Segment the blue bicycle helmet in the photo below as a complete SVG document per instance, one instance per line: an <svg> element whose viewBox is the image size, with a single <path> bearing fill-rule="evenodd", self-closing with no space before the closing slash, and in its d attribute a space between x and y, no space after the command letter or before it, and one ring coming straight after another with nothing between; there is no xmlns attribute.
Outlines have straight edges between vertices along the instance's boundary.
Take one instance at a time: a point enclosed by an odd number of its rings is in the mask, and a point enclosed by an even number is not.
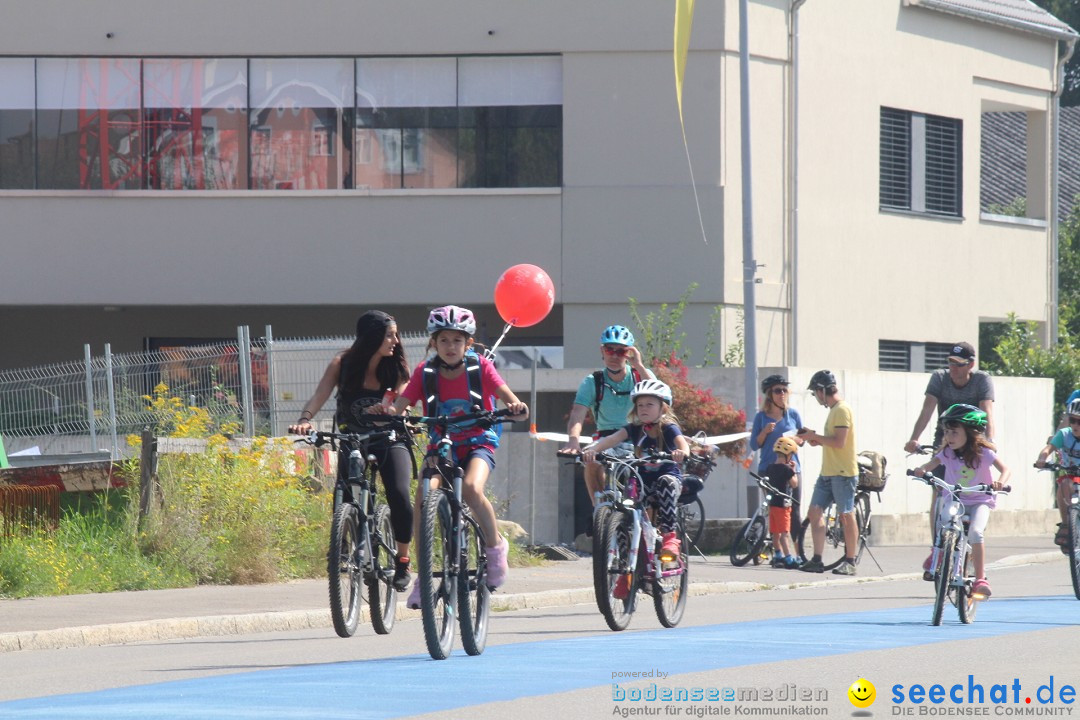
<svg viewBox="0 0 1080 720"><path fill-rule="evenodd" d="M613 325L606 328L601 335L600 340L600 344L614 344L628 346L633 346L635 342L634 335L626 327L619 325Z"/></svg>

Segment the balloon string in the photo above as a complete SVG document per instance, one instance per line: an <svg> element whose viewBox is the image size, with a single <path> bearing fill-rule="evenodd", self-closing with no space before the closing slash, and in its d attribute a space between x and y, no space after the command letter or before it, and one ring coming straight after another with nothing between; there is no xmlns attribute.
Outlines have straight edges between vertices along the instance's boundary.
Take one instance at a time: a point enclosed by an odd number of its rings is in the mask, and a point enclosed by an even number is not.
<svg viewBox="0 0 1080 720"><path fill-rule="evenodd" d="M507 323L503 329L502 333L492 347L484 351L484 356L490 360L494 360L497 348L498 348L502 341L506 336L509 330L513 327L512 323Z"/></svg>

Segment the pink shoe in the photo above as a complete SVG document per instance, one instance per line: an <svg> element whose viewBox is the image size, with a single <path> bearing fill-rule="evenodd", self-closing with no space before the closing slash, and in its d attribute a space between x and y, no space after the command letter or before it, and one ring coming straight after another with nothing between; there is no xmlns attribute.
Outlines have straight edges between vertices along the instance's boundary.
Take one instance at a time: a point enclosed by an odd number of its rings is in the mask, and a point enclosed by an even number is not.
<svg viewBox="0 0 1080 720"><path fill-rule="evenodd" d="M623 600L628 596L629 588L629 579L627 574L620 574L612 591L612 597L618 600Z"/></svg>
<svg viewBox="0 0 1080 720"><path fill-rule="evenodd" d="M421 605L420 582L418 578L413 586L409 596L406 602L406 607L412 609L420 609Z"/></svg>
<svg viewBox="0 0 1080 720"><path fill-rule="evenodd" d="M974 583L971 590L972 596L976 599L984 600L990 598L992 594L992 592L989 584L985 578L979 578Z"/></svg>
<svg viewBox="0 0 1080 720"><path fill-rule="evenodd" d="M662 545L660 553L661 561L666 564L678 563L680 552L680 541L675 532L669 532L662 535Z"/></svg>
<svg viewBox="0 0 1080 720"><path fill-rule="evenodd" d="M933 553L929 554L922 565L922 569L925 571L929 571L931 567L933 558Z"/></svg>
<svg viewBox="0 0 1080 720"><path fill-rule="evenodd" d="M490 588L497 588L503 584L508 570L508 541L500 535L499 542L496 546L487 548L487 583Z"/></svg>

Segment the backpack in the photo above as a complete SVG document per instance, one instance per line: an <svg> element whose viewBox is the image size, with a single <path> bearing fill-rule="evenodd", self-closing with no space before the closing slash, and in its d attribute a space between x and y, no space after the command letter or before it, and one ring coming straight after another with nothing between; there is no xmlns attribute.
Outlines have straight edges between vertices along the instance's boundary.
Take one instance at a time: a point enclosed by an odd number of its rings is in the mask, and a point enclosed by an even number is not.
<svg viewBox="0 0 1080 720"><path fill-rule="evenodd" d="M438 390L437 375L439 367L439 359L437 355L425 363L423 379L424 407L424 414L431 415L438 410ZM484 407L482 391L481 374L481 368L479 356L471 352L466 354L464 359L470 397L475 405Z"/></svg>
<svg viewBox="0 0 1080 720"><path fill-rule="evenodd" d="M858 489L863 490L881 492L885 487L888 476L886 471L887 461L882 454L872 451L863 451L858 454L857 461L859 468Z"/></svg>
<svg viewBox="0 0 1080 720"><path fill-rule="evenodd" d="M601 369L592 373L595 387L595 398L594 405L592 409L594 422L598 419L598 414L605 387L609 387L605 380L605 370ZM632 366L630 370L634 385L641 381L641 375ZM611 388L612 392L618 395L629 395L628 391L619 391Z"/></svg>

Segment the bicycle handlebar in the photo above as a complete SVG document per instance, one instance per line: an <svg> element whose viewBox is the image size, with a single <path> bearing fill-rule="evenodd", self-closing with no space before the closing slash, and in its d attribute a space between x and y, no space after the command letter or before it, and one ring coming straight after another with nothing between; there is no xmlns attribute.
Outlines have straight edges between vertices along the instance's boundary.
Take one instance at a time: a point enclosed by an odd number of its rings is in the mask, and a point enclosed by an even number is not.
<svg viewBox="0 0 1080 720"><path fill-rule="evenodd" d="M360 445L366 442L385 439L393 442L397 436L397 431L393 429L361 433L346 433L314 430L299 438L294 442L304 442L319 447L329 444L333 445L333 441L344 441L350 444Z"/></svg>
<svg viewBox="0 0 1080 720"><path fill-rule="evenodd" d="M751 477L752 477L756 480L757 484L762 490L791 500L796 505L801 504L792 495L782 492L770 484L767 479L752 471L748 471Z"/></svg>
<svg viewBox="0 0 1080 720"><path fill-rule="evenodd" d="M421 416L410 418L411 422L428 426L446 428L468 422L475 422L479 425L488 427L503 422L513 422L500 419L514 415L507 407L493 411L481 410L459 415Z"/></svg>
<svg viewBox="0 0 1080 720"><path fill-rule="evenodd" d="M920 474L911 469L907 469L906 474L914 479L929 485L933 485L955 493L970 493L977 492L1006 495L1011 492L1011 486L1004 486L999 490L995 490L992 484L978 484L970 486L962 486L958 484L952 485L928 472Z"/></svg>

